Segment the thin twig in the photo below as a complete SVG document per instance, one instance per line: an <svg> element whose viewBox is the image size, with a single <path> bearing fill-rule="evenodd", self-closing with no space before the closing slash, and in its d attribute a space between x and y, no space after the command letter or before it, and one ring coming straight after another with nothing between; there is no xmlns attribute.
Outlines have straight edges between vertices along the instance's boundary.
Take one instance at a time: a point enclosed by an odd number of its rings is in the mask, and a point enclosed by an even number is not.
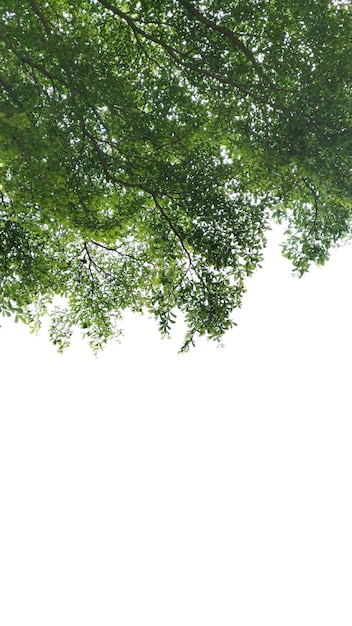
<svg viewBox="0 0 352 626"><path fill-rule="evenodd" d="M310 232L314 232L315 238L316 236L316 231L318 215L318 197L316 192L309 182L305 177L302 177L302 180L306 186L310 191L313 195L314 201L314 220L313 225L310 231Z"/></svg>
<svg viewBox="0 0 352 626"><path fill-rule="evenodd" d="M94 281L94 276L91 268L92 264L93 266L95 265L94 262L91 257L88 247L87 242L84 242L84 249L88 259L88 270L91 278L92 284Z"/></svg>
<svg viewBox="0 0 352 626"><path fill-rule="evenodd" d="M153 200L156 206L164 218L179 241L182 248L188 258L190 267L193 266L193 263L191 255L186 246L181 235L174 225L169 217L161 205L158 201L156 196L152 195Z"/></svg>
<svg viewBox="0 0 352 626"><path fill-rule="evenodd" d="M123 257L127 257L133 259L133 260L138 261L137 257L125 252L121 252L118 248L119 247L111 247L91 239L91 243L96 246L101 248L107 251L114 252L118 254Z"/></svg>

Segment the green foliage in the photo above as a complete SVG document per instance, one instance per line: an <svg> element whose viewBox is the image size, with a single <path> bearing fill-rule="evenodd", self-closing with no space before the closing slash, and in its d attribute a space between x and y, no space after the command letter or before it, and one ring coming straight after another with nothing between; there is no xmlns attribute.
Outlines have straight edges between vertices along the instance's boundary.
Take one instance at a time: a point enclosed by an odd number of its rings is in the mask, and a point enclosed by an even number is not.
<svg viewBox="0 0 352 626"><path fill-rule="evenodd" d="M232 311L241 305L246 280L261 263L266 232L274 220L287 224L283 250L300 276L313 263L325 263L331 249L351 235L352 78L352 10L349 2L285 0L240 2L235 0L176 1L120 0L54 0L47 2L7 0L1 14L0 55L0 311L37 327L43 314L52 313L51 339L61 351L68 343L75 328L80 327L96 351L110 338L119 335L123 311L150 312L158 320L162 334L168 334L180 310L189 326L183 349L193 344L196 334L219 340L233 324ZM57 295L65 300L62 307L55 305Z"/></svg>

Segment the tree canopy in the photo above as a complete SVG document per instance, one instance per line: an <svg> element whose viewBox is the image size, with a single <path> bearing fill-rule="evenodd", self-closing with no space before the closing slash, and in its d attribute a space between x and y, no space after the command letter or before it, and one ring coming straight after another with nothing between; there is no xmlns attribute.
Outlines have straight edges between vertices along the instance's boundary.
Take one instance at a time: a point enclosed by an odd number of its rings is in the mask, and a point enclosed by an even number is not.
<svg viewBox="0 0 352 626"><path fill-rule="evenodd" d="M352 14L350 2L286 0L139 0L6 0L1 9L0 53L0 311L36 326L47 311L52 315L51 340L61 349L67 345L76 326L81 328L95 350L119 332L124 310L150 313L158 320L162 334L167 334L179 310L184 314L188 329L182 349L186 349L198 334L218 340L233 323L233 312L241 303L246 280L261 263L268 229L274 220L287 225L283 250L300 276L314 263L324 264L332 247L348 239L351 232L352 185L351 176L352 138Z"/></svg>

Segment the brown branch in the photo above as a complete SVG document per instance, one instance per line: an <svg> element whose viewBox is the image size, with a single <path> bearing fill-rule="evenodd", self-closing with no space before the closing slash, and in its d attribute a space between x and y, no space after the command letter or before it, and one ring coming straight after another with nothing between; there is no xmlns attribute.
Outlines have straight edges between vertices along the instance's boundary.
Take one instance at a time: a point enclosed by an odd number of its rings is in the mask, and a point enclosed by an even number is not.
<svg viewBox="0 0 352 626"><path fill-rule="evenodd" d="M217 81L217 82L231 86L237 89L242 93L253 98L256 101L265 103L267 101L251 91L251 89L229 78L202 68L195 63L187 61L183 58L186 55L164 41L139 27L136 23L130 16L119 9L106 0L98 0L100 4L126 22L131 28L135 35L139 35L163 48L176 63L181 66L196 72L207 77ZM280 110L287 110L283 105L275 104L271 105Z"/></svg>
<svg viewBox="0 0 352 626"><path fill-rule="evenodd" d="M92 133L88 129L83 119L84 118L80 118L80 122L83 133L83 137L87 137L91 142L97 155L99 161L103 170L107 182L112 182L112 183L121 185L126 187L139 189L144 191L143 186L137 183L133 183L117 177L110 172L106 159L106 154L100 147L98 142Z"/></svg>
<svg viewBox="0 0 352 626"><path fill-rule="evenodd" d="M313 232L316 237L316 231L318 215L318 198L317 194L315 190L307 180L305 177L302 177L302 180L306 186L313 195L314 201L314 220L312 228L311 228L310 232Z"/></svg>
<svg viewBox="0 0 352 626"><path fill-rule="evenodd" d="M182 248L188 259L189 265L184 275L185 277L189 270L193 270L198 278L200 282L203 286L205 290L208 294L210 298L212 294L202 276L197 270L195 266L191 255L185 244L183 239L181 235L159 202L154 194L151 194L154 201L155 205L158 209L179 241Z"/></svg>
<svg viewBox="0 0 352 626"><path fill-rule="evenodd" d="M169 52L172 51L182 56L181 52L168 45L168 44L157 37L145 31L137 25L134 19L127 14L116 7L106 0L98 0L104 7L119 17L127 23L136 35L140 35L149 40L152 41L162 47Z"/></svg>
<svg viewBox="0 0 352 626"><path fill-rule="evenodd" d="M97 271L116 280L116 274L99 265L92 257L89 251L88 246L88 242L84 242L84 248L87 254L88 258L90 264L94 266ZM92 240L90 243L94 245L98 246L107 250L118 252L120 254L124 257L126 256L131 258L137 261L137 258L130 255L121 253L116 249L110 248L98 242Z"/></svg>
<svg viewBox="0 0 352 626"><path fill-rule="evenodd" d="M94 276L92 270L92 265L95 266L94 260L92 260L88 247L86 240L84 243L84 250L88 259L88 270L91 278L91 282L94 283Z"/></svg>
<svg viewBox="0 0 352 626"><path fill-rule="evenodd" d="M123 257L127 257L132 259L136 261L139 260L135 256L125 252L121 252L118 247L111 247L91 239L91 243L96 246L101 248L107 251L115 252L116 253Z"/></svg>
<svg viewBox="0 0 352 626"><path fill-rule="evenodd" d="M95 137L88 130L82 118L81 117L80 123L81 121L81 125L83 132L83 137L87 137L91 142L94 148L105 175L107 182L112 182L112 176L110 172L106 161L105 154L99 145Z"/></svg>
<svg viewBox="0 0 352 626"><path fill-rule="evenodd" d="M33 10L36 14L40 20L42 24L46 34L49 38L50 34L51 36L52 30L49 24L48 20L44 14L38 6L34 0L28 0Z"/></svg>
<svg viewBox="0 0 352 626"><path fill-rule="evenodd" d="M7 44L10 49L20 61L26 65L28 65L33 69L37 70L44 76L55 82L57 81L60 82L66 86L69 84L61 77L56 76L50 72L44 67L40 64L31 60L31 59L23 55L15 48L10 40L4 35L2 35L2 40Z"/></svg>
<svg viewBox="0 0 352 626"><path fill-rule="evenodd" d="M31 75L36 88L37 88L38 93L41 95L44 93L46 97L48 97L48 93L47 92L43 86L38 79L35 70L32 68L30 68L29 73Z"/></svg>
<svg viewBox="0 0 352 626"><path fill-rule="evenodd" d="M8 212L9 204L12 208L13 206L13 201L9 198L5 198L5 197L1 189L0 190L0 199L1 203Z"/></svg>
<svg viewBox="0 0 352 626"><path fill-rule="evenodd" d="M161 205L158 201L156 196L152 193L152 197L156 207L157 207L160 212L179 241L182 248L188 258L190 266L193 266L193 261L189 251L188 250L184 243L182 236L173 224L169 217Z"/></svg>
<svg viewBox="0 0 352 626"><path fill-rule="evenodd" d="M256 71L258 75L262 75L263 71L260 65L255 58L254 54L252 52L233 31L224 25L218 24L208 18L195 7L187 0L179 0L180 4L184 6L196 19L214 31L216 31L228 38L234 46L240 50L250 62Z"/></svg>

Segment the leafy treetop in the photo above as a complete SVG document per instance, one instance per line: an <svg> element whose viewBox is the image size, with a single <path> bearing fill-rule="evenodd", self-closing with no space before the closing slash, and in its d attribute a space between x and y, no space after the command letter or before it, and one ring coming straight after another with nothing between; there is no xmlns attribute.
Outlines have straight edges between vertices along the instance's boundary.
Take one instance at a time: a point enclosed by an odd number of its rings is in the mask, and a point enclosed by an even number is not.
<svg viewBox="0 0 352 626"><path fill-rule="evenodd" d="M51 0L8 0L0 10L0 170L0 311L35 325L49 309L52 316L51 339L61 350L68 344L74 327L81 327L95 350L120 332L120 319L124 310L148 311L159 321L161 332L167 334L178 310L184 313L188 330L182 350L187 348L198 334L218 340L233 323L231 314L241 303L246 279L261 263L266 232L273 220L286 223L287 231L283 250L301 276L312 262L324 264L332 246L348 238L351 230L352 82L352 14L350 2L286 0L203 0L197 3L186 0ZM64 306L52 305L55 295L64 297Z"/></svg>

